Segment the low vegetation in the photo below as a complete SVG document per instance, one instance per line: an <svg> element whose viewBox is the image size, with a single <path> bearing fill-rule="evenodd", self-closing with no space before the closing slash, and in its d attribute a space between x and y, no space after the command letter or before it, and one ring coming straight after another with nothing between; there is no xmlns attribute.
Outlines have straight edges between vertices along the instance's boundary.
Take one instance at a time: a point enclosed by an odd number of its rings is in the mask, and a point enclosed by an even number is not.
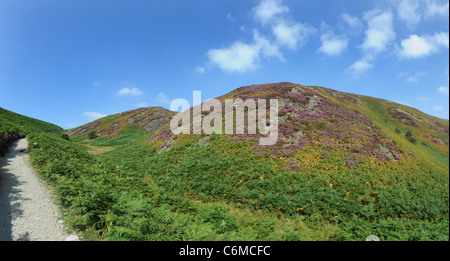
<svg viewBox="0 0 450 261"><path fill-rule="evenodd" d="M87 240L270 240L274 241L301 240L363 240L370 235L376 235L382 240L449 240L449 183L448 122L418 112L408 107L373 98L342 93L319 87L305 87L285 83L241 88L219 98L284 98L280 111L280 139L277 145L261 149L255 137L247 135L172 135L167 127L167 119L171 114L156 108L141 109L107 117L95 122L67 132L70 141L57 134L35 131L27 133L30 146L30 157L40 176L53 187L59 204L64 212L64 220L71 228L82 233ZM96 133L99 137L91 138L89 133Z"/></svg>

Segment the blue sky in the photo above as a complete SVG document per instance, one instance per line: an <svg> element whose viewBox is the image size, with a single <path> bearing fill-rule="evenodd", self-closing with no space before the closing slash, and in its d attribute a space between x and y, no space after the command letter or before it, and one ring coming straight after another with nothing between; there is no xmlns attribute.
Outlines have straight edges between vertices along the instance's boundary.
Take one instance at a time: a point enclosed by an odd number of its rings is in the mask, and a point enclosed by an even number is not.
<svg viewBox="0 0 450 261"><path fill-rule="evenodd" d="M338 90L381 98L408 105L440 118L449 119L449 3L445 0L380 0L376 1L342 0L299 1L295 0L159 0L155 1L43 0L0 0L0 106L19 113L54 123L64 128L73 128L100 117L144 106L161 106L169 108L171 100L182 98L192 101L192 91L202 91L202 99L214 98L242 86L265 83L287 81L301 84L322 86Z"/></svg>

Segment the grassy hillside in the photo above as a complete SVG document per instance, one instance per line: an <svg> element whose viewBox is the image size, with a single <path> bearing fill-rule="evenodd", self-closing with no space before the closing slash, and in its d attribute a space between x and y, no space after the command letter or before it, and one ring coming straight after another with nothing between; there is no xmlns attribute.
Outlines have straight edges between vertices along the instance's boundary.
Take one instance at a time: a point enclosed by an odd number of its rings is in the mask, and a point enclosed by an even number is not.
<svg viewBox="0 0 450 261"><path fill-rule="evenodd" d="M41 132L58 134L62 133L63 129L53 124L48 123L43 121L28 117L0 108L0 156L5 153L7 147L9 143L18 138L33 132Z"/></svg>
<svg viewBox="0 0 450 261"><path fill-rule="evenodd" d="M227 98L279 99L280 136L276 145L263 147L258 144L259 135L173 135L169 129L169 120L175 114L160 108L145 108L110 116L69 131L72 142L41 133L28 135L32 142L31 159L41 174L54 186L60 203L66 210L65 221L91 239L118 240L364 240L369 235L376 235L383 240L449 240L449 181L448 120L437 119L411 108L380 99L339 92L321 87L304 86L290 83L277 83L243 87L217 98L222 101ZM91 131L99 137L92 139L88 137Z"/></svg>
<svg viewBox="0 0 450 261"><path fill-rule="evenodd" d="M149 107L147 108L142 108L113 115L108 116L68 131L67 132L70 137L74 137L76 142L88 138L88 133L92 132L102 137L102 141L112 140L120 136L122 141L125 140L122 136L127 133L126 129L130 126L136 126L136 129L140 129L144 131L151 131L156 129L163 125L168 123L170 118L175 114L161 107ZM103 146L107 146L107 143L103 142ZM115 142L111 143L115 145Z"/></svg>
<svg viewBox="0 0 450 261"><path fill-rule="evenodd" d="M0 137L6 134L15 133L22 133L26 134L34 131L45 132L49 133L50 132L56 133L58 132L62 133L63 129L53 124L36 119L21 115L7 110L0 107Z"/></svg>

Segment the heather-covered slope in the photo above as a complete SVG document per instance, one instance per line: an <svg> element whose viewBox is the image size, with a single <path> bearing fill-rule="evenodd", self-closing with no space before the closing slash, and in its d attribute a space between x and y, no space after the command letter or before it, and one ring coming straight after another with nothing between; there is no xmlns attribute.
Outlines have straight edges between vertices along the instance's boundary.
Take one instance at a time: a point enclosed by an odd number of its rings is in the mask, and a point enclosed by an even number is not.
<svg viewBox="0 0 450 261"><path fill-rule="evenodd" d="M124 139L122 135L126 134L129 136L130 131L136 134L146 134L157 129L164 124L168 124L174 113L163 108L159 107L148 107L124 112L117 114L108 116L68 131L67 130L68 135L76 141L80 141L88 138L88 133L92 132L101 137L101 142L97 141L96 144L105 146L108 145L116 145L121 144L125 141L129 142L131 139Z"/></svg>
<svg viewBox="0 0 450 261"><path fill-rule="evenodd" d="M279 138L276 144L272 146L252 146L258 155L269 155L273 157L288 159L291 166L301 165L303 154L314 155L317 159L326 158L331 154L341 156L344 163L351 167L360 162L372 160L376 161L397 160L408 157L420 157L427 159L440 155L438 164L442 167L448 166L448 156L449 124L448 120L439 119L425 114L412 108L380 99L345 93L321 87L314 87L288 83L275 83L242 87L218 98L224 105L224 99L279 99ZM164 125L147 141L158 145L160 149L166 149L176 143L168 125ZM225 135L224 139L229 139L244 142L255 142L259 140L260 135Z"/></svg>
<svg viewBox="0 0 450 261"><path fill-rule="evenodd" d="M162 233L169 240L175 239L174 230L182 231L183 240L363 240L369 235L377 235L383 240L448 240L449 200L449 179L448 120L437 119L409 107L379 99L336 91L325 88L286 83L276 83L243 87L217 98L222 101L226 99L279 99L279 141L273 146L259 146L259 135L185 135L173 135L169 128L169 120L175 114L157 115L158 119L168 117L147 132L139 122L138 115L149 108L124 113L75 130L85 132L96 130L100 137L92 141L72 131L72 139L91 149L113 144L113 149L94 158L108 162L89 166L96 169L95 179L85 179L79 171L84 165L71 166L61 169L52 164L45 165L45 170L52 179L61 181L64 187L60 190L70 196L64 205L73 211L79 227L94 226L103 239L144 240ZM157 230L149 230L144 217L156 212L169 219L163 219L162 227L155 221L149 221ZM143 219L138 224L132 213L120 208L133 201ZM116 166L110 171L103 169L109 164ZM101 198L108 198L108 205L101 204ZM120 188L130 193L116 192ZM97 199L85 195L99 195ZM115 178L126 183L115 183ZM156 120L153 112L149 119ZM36 148L46 153L44 148ZM153 206L147 210L146 204ZM98 227L99 223L107 227ZM85 155L81 158L94 157Z"/></svg>

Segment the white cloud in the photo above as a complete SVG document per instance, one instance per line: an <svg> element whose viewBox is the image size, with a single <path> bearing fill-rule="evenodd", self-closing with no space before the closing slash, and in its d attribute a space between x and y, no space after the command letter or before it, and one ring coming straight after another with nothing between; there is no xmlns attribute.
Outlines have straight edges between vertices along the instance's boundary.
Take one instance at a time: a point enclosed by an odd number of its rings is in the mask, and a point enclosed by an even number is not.
<svg viewBox="0 0 450 261"><path fill-rule="evenodd" d="M91 112L87 111L83 113L83 116L87 117L88 119L93 121L94 120L98 120L96 119L102 118L107 116L106 114L102 114L97 112Z"/></svg>
<svg viewBox="0 0 450 261"><path fill-rule="evenodd" d="M358 17L355 17L345 13L343 14L341 14L341 18L344 22L346 25L345 29L347 30L345 31L353 35L357 34L361 32L364 26Z"/></svg>
<svg viewBox="0 0 450 261"><path fill-rule="evenodd" d="M400 20L404 21L409 29L414 29L422 20L448 17L449 13L449 2L440 0L387 0L397 12L398 16Z"/></svg>
<svg viewBox="0 0 450 261"><path fill-rule="evenodd" d="M259 49L260 49L263 56L263 57L268 58L272 56L279 58L281 61L285 61L282 54L279 50L278 46L272 43L265 37L260 34L257 30L253 30L254 37L253 38L255 47Z"/></svg>
<svg viewBox="0 0 450 261"><path fill-rule="evenodd" d="M425 38L417 36L418 35L412 35L407 39L406 39L401 42L402 50L400 51L400 55L404 57L418 57L430 54L432 52L433 46L430 44L428 42Z"/></svg>
<svg viewBox="0 0 450 261"><path fill-rule="evenodd" d="M360 76L370 69L374 67L373 66L371 63L371 59L367 57L364 57L362 58L351 65L348 69L348 71L354 75L355 77L359 77Z"/></svg>
<svg viewBox="0 0 450 261"><path fill-rule="evenodd" d="M143 93L144 92L139 89L134 87L128 88L130 87L125 87L118 91L119 96L120 95L124 95L139 96L143 94Z"/></svg>
<svg viewBox="0 0 450 261"><path fill-rule="evenodd" d="M242 72L252 71L256 70L259 66L259 50L252 45L246 44L240 42L236 42L228 48L214 49L208 51L207 55L209 58L210 62L217 66L223 70L229 72Z"/></svg>
<svg viewBox="0 0 450 261"><path fill-rule="evenodd" d="M366 52L370 53L374 55L378 54L386 50L389 44L395 40L396 34L393 28L393 15L390 11L380 12L380 10L373 10L366 13L364 17L368 24L368 28L365 33L366 37L361 47Z"/></svg>
<svg viewBox="0 0 450 261"><path fill-rule="evenodd" d="M432 37L431 41L438 47L442 46L443 47L449 48L449 32L439 32L441 33L437 33Z"/></svg>
<svg viewBox="0 0 450 261"><path fill-rule="evenodd" d="M157 97L158 101L166 105L170 104L171 103L166 94L162 92L161 92L159 93L158 93Z"/></svg>
<svg viewBox="0 0 450 261"><path fill-rule="evenodd" d="M401 45L401 49L399 53L400 56L406 58L416 58L426 56L439 51L441 47L449 48L449 33L441 32L431 36L426 35L424 36L419 36L415 34L414 35L410 35L408 39L402 40Z"/></svg>
<svg viewBox="0 0 450 261"><path fill-rule="evenodd" d="M343 35L335 35L331 32L327 32L321 35L321 47L319 48L319 52L321 52L327 55L334 56L341 54L347 47L348 41L347 37Z"/></svg>
<svg viewBox="0 0 450 261"><path fill-rule="evenodd" d="M262 23L265 24L272 21L277 15L281 15L281 14L289 12L289 8L281 4L281 0L262 0L257 6L253 8L255 18Z"/></svg>
<svg viewBox="0 0 450 261"><path fill-rule="evenodd" d="M357 78L373 67L373 63L379 54L387 50L388 46L395 40L396 34L393 28L393 14L389 11L383 11L375 9L364 14L364 18L367 22L368 26L365 32L365 38L361 48L363 50L364 54L362 58L351 65L347 70L353 74Z"/></svg>
<svg viewBox="0 0 450 261"><path fill-rule="evenodd" d="M413 28L418 24L420 23L421 19L421 14L419 8L419 4L418 0L402 0L397 6L397 11L400 19L404 21L407 25L409 28Z"/></svg>
<svg viewBox="0 0 450 261"><path fill-rule="evenodd" d="M262 67L261 63L264 59L268 59L274 57L284 62L285 60L280 50L281 47L285 47L295 51L305 43L309 35L316 31L314 27L296 22L288 14L290 9L283 5L281 0L261 0L258 5L251 9L255 19L264 26L271 28L272 35L269 36L260 34L257 29L253 28L253 40L249 42L236 41L227 47L211 49L206 53L210 64L230 73L244 73L257 70ZM240 27L240 30L246 33L251 30L244 25Z"/></svg>
<svg viewBox="0 0 450 261"><path fill-rule="evenodd" d="M285 22L282 22L272 27L273 32L279 44L284 45L293 50L295 50L304 44L308 36L315 32L315 29L309 26L300 23L296 23L289 25Z"/></svg>
<svg viewBox="0 0 450 261"><path fill-rule="evenodd" d="M341 18L353 29L361 29L363 28L363 24L362 23L358 17L355 17L345 13L343 13L342 15L341 13Z"/></svg>
<svg viewBox="0 0 450 261"><path fill-rule="evenodd" d="M277 46L273 44L255 30L254 31L253 43L247 44L239 42L235 42L231 47L225 48L208 50L207 55L211 63L217 66L223 70L230 73L237 72L242 73L257 70L260 66L260 62L262 58L268 58L272 56L278 57L280 60L285 61L284 60Z"/></svg>
<svg viewBox="0 0 450 261"><path fill-rule="evenodd" d="M449 2L440 3L436 1L435 1L427 0L429 1L425 1L426 5L426 17L433 18L437 16L448 17L449 15Z"/></svg>
<svg viewBox="0 0 450 261"><path fill-rule="evenodd" d="M439 87L438 92L440 93L448 96L449 94L449 88L448 86L446 87Z"/></svg>

